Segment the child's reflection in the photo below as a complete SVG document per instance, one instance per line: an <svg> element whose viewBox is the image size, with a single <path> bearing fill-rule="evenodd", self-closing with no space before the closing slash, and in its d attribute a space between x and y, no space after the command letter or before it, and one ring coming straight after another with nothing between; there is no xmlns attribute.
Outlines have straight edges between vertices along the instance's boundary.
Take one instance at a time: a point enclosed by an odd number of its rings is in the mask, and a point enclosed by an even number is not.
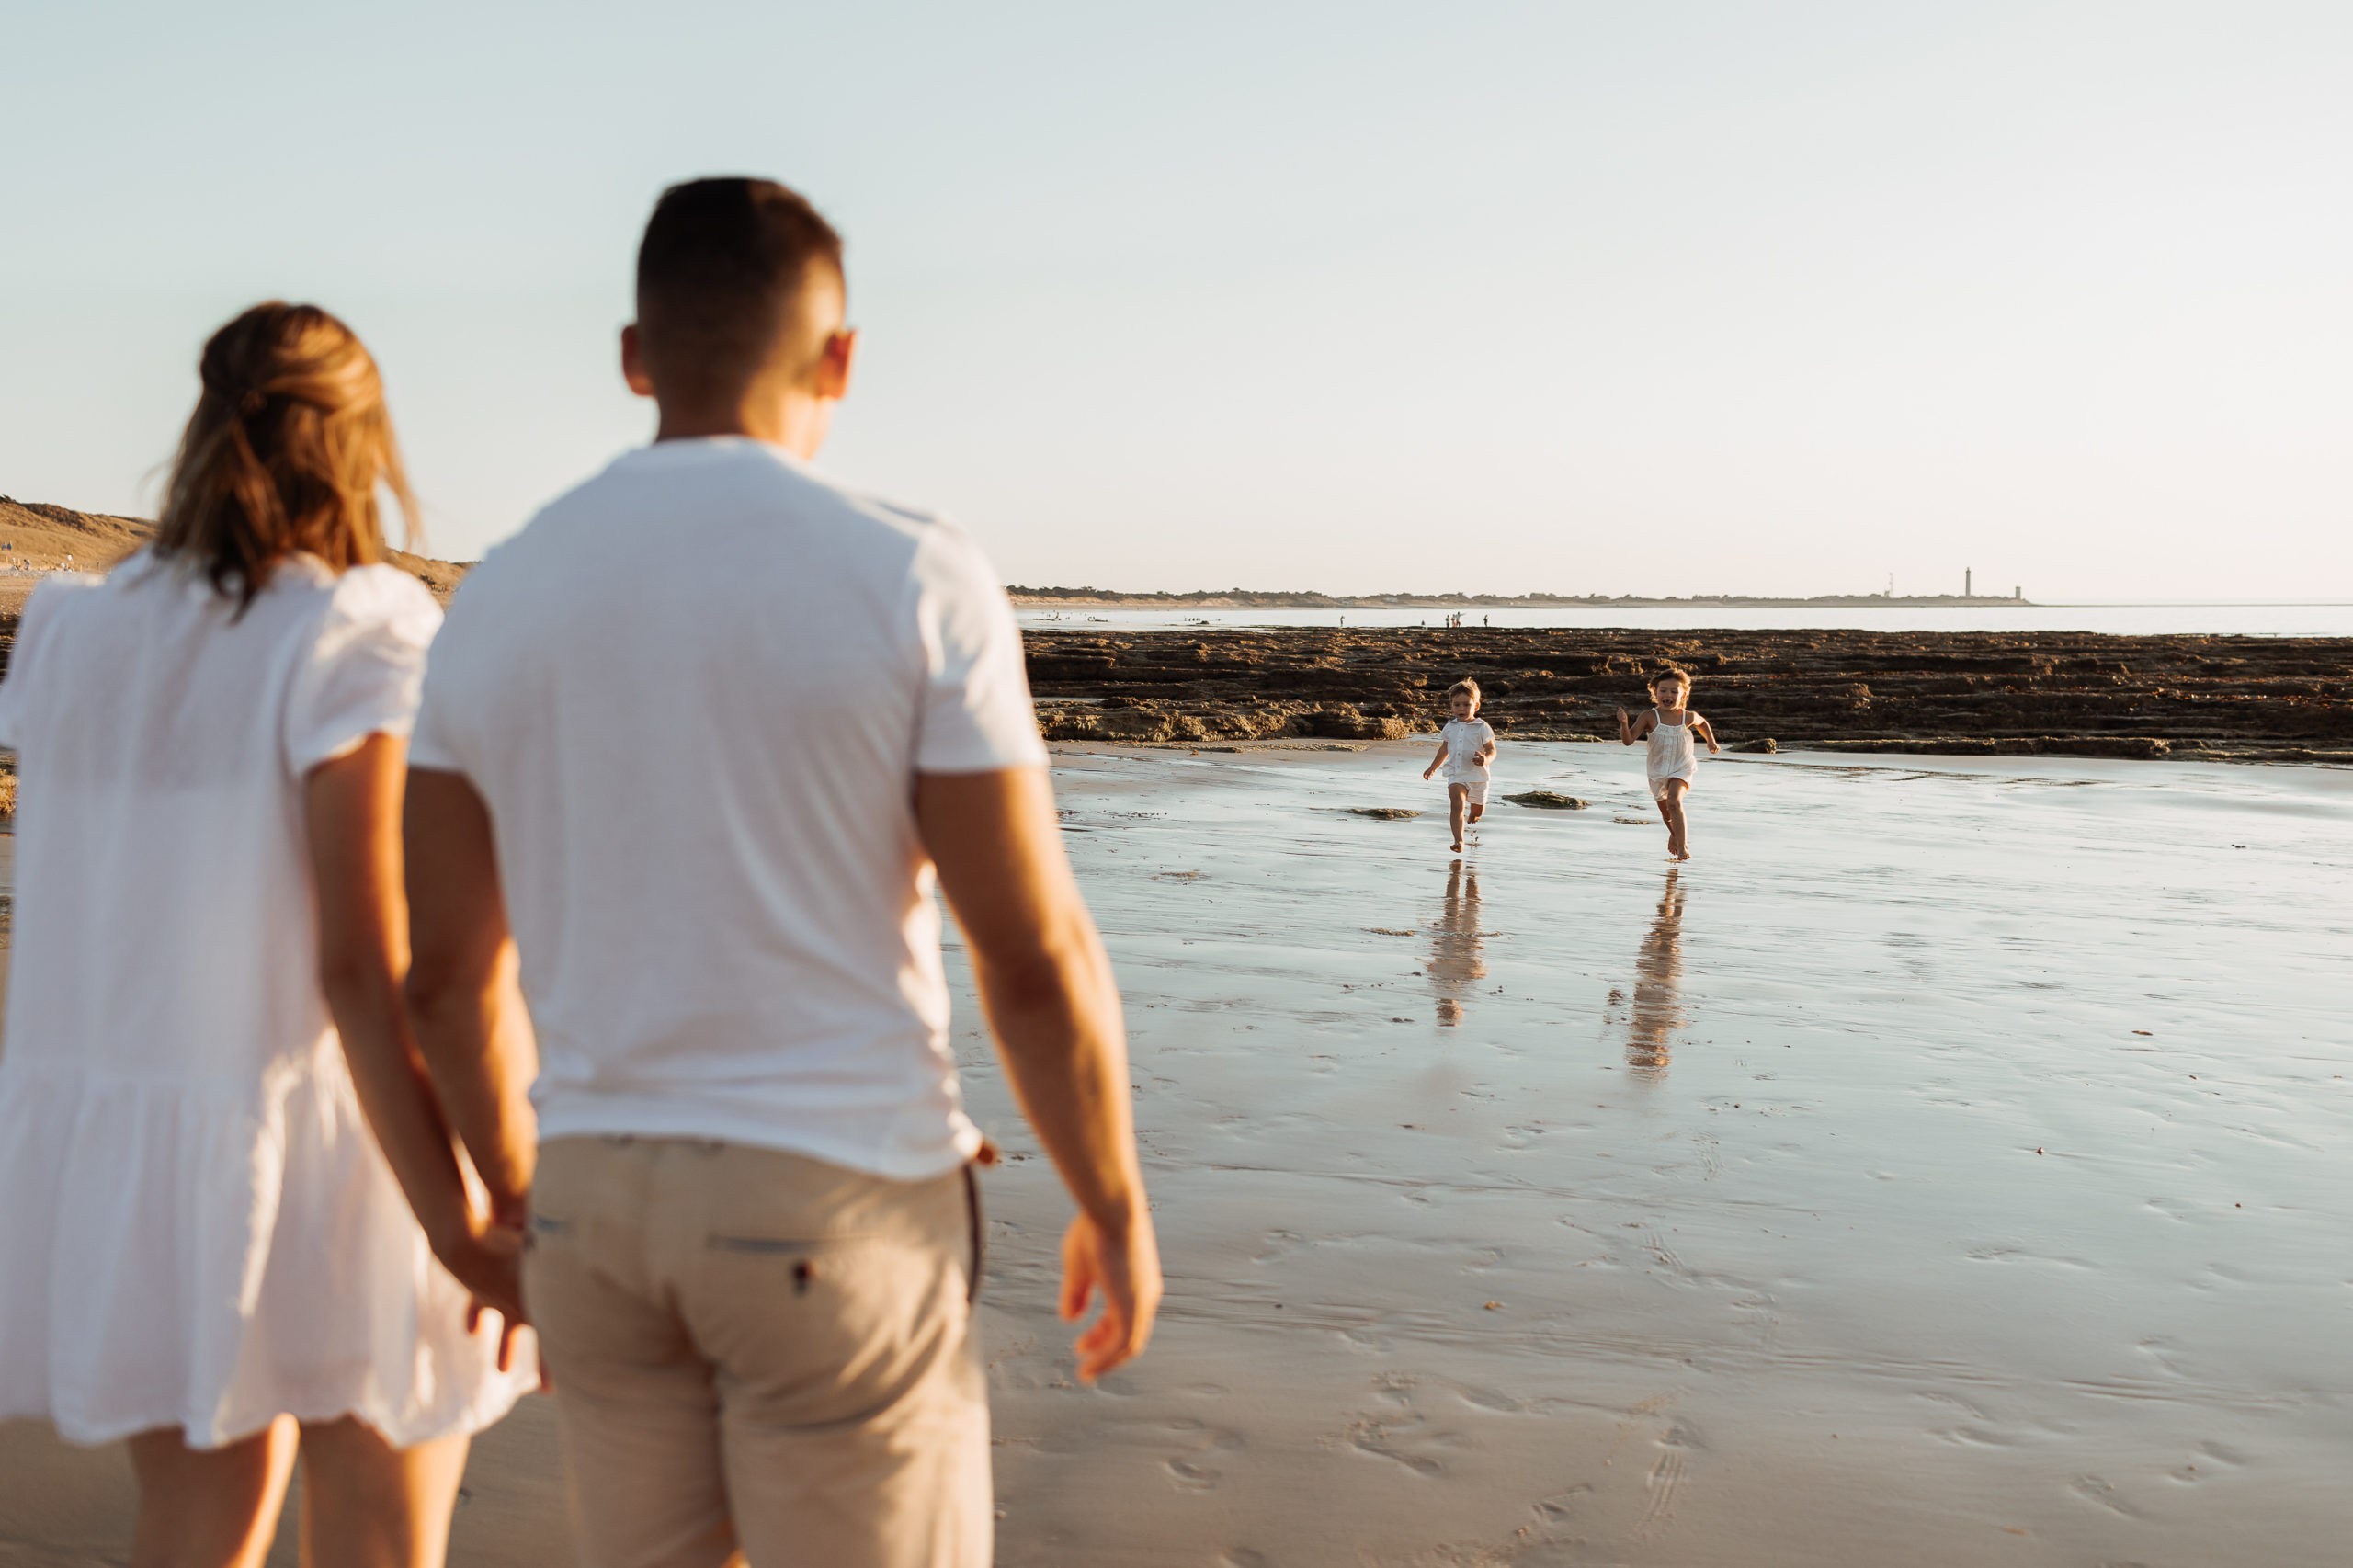
<svg viewBox="0 0 2353 1568"><path fill-rule="evenodd" d="M1664 1078L1670 1065L1672 1036L1685 1025L1686 1017L1679 1005L1680 931L1685 895L1678 885L1678 869L1668 869L1656 916L1635 960L1637 975L1629 1017L1627 1062L1634 1076L1654 1081Z"/></svg>
<svg viewBox="0 0 2353 1568"><path fill-rule="evenodd" d="M1467 872L1459 859L1450 867L1442 914L1431 925L1432 953L1427 969L1437 996L1437 1020L1441 1026L1452 1027L1460 1024L1472 986L1486 975L1480 928L1480 897L1475 869Z"/></svg>

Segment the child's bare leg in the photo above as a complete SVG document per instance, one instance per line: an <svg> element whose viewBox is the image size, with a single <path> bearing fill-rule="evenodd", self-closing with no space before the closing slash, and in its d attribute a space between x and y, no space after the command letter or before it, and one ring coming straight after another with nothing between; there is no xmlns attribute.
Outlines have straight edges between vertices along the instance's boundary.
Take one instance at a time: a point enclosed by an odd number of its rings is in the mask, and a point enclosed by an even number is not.
<svg viewBox="0 0 2353 1568"><path fill-rule="evenodd" d="M1448 788L1452 849L1459 852L1462 847L1468 791L1461 784L1449 784Z"/></svg>
<svg viewBox="0 0 2353 1568"><path fill-rule="evenodd" d="M1669 853L1678 859L1689 859L1685 799L1689 787L1687 781L1678 778L1667 780L1665 785L1665 793L1661 801L1661 809L1669 829Z"/></svg>

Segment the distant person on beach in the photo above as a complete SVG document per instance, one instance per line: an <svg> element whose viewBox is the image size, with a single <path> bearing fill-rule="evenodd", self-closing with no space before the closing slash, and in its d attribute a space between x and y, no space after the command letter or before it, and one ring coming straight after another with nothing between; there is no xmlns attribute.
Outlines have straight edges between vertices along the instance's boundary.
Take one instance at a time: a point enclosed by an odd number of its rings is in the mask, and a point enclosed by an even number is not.
<svg viewBox="0 0 2353 1568"><path fill-rule="evenodd" d="M1706 720L1686 709L1690 678L1680 672L1669 671L1654 677L1649 687L1655 705L1635 720L1621 707L1616 710L1621 745L1647 742L1646 770L1647 784L1669 832L1668 855L1678 862L1690 860L1685 801L1696 778L1698 753L1694 739L1704 742L1711 756L1722 750Z"/></svg>
<svg viewBox="0 0 2353 1568"><path fill-rule="evenodd" d="M1467 677L1455 683L1448 691L1450 717L1441 730L1438 751L1422 776L1426 781L1443 766L1447 783L1452 852L1462 852L1467 829L1483 818L1491 781L1488 766L1497 748L1493 728L1476 716L1482 699L1476 681Z"/></svg>
<svg viewBox="0 0 2353 1568"><path fill-rule="evenodd" d="M154 541L106 576L52 575L28 599L0 699L0 743L20 752L14 959L0 1085L0 1416L43 1415L72 1443L127 1442L141 1501L130 1561L140 1568L256 1568L268 1549L297 1453L303 1464L302 1561L398 1568L438 1566L472 1433L501 1417L538 1372L502 1369L520 1314L513 1277L523 1237L473 1203L441 1108L414 1051L398 989L406 960L399 835L405 746L439 609L416 580L383 561L379 486L412 509L374 361L347 326L315 306L267 303L239 315L204 346L200 393L172 470ZM505 1324L472 1323L475 1304L499 1309Z"/></svg>
<svg viewBox="0 0 2353 1568"><path fill-rule="evenodd" d="M657 203L637 256L637 318L620 340L628 384L658 403L656 439L552 504L467 576L432 656L413 758L408 835L415 955L408 988L421 1044L502 1218L531 1226L524 1292L556 1389L582 1562L600 1566L818 1563L829 1568L985 1568L995 1519L985 1380L973 1333L983 1230L972 1165L987 1145L961 1106L934 885L958 919L1013 1088L1079 1207L1062 1243L1063 1317L1105 1309L1076 1338L1078 1377L1091 1382L1144 1348L1162 1284L1133 1137L1120 1006L1106 955L1065 861L1016 623L999 577L954 525L843 486L812 467L852 367L839 237L800 195L766 180L714 177L671 187ZM538 1038L537 1132L496 1091L522 1073L520 1017L498 982L513 952Z"/></svg>

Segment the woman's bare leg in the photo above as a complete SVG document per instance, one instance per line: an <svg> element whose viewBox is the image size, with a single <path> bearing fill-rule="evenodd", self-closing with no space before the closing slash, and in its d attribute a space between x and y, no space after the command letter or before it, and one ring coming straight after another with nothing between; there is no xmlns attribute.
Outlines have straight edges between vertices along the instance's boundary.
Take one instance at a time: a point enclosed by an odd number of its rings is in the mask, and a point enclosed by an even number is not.
<svg viewBox="0 0 2353 1568"><path fill-rule="evenodd" d="M296 1450L296 1428L290 1418L281 1417L263 1433L215 1449L197 1450L187 1446L182 1427L163 1428L132 1436L127 1445L139 1485L140 1507L131 1558L131 1568L259 1568L271 1544Z"/></svg>
<svg viewBox="0 0 2353 1568"><path fill-rule="evenodd" d="M301 1533L303 1568L443 1568L451 1517L471 1440L465 1434L396 1449L372 1428L353 1418L302 1426L301 1441L303 1474Z"/></svg>
<svg viewBox="0 0 2353 1568"><path fill-rule="evenodd" d="M1458 853L1462 849L1467 796L1467 790L1460 784L1449 784L1448 788L1452 849Z"/></svg>

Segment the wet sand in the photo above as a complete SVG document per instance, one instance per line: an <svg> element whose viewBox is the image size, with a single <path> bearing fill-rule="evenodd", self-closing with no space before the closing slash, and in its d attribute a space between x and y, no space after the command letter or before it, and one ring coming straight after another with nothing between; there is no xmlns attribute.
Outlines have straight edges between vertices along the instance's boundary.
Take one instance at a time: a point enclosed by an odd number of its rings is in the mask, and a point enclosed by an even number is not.
<svg viewBox="0 0 2353 1568"><path fill-rule="evenodd" d="M1797 756L1705 765L1691 811L1697 861L1671 870L1642 794L1638 754L1586 745L1507 746L1500 776L1592 799L1585 812L1499 808L1458 872L1419 743L1346 754L1064 755L1061 785L1074 851L1131 997L1140 1117L1174 1283L1153 1356L1096 1394L1067 1387L1045 1301L1051 1179L1033 1158L998 1180L997 1403L1007 1564L2340 1563L2353 1512L2342 1487L2353 1386L2345 1251L2353 1214L2338 1153L2353 1128L2352 1044L2337 989L2353 930L2340 886L2353 849L2353 772L2031 759L1862 767ZM1025 1150L994 1074L975 1073L972 1098L1012 1148ZM1414 821L1371 822L1335 807L1430 806Z"/></svg>
<svg viewBox="0 0 2353 1568"><path fill-rule="evenodd" d="M2316 1564L2344 1562L2353 1372L2346 1252L2353 1209L2338 1154L2353 1130L2353 1040L2338 986L2352 943L2353 770L2049 758L1857 759L1802 754L1708 761L1691 805L1696 861L1669 869L1633 751L1506 742L1495 794L1536 785L1590 800L1586 812L1496 807L1472 854L1446 853L1444 805L1417 742L1343 749L1059 749L1068 840L1129 997L1141 1128L1171 1286L1150 1356L1093 1392L1074 1386L1050 1290L1064 1201L984 1052L960 971L958 1031L974 1110L1012 1156L988 1181L993 1255L987 1306L1004 1564ZM0 1430L0 1563L118 1561L126 1494L114 1457L66 1454L24 1423ZM454 1562L566 1562L547 1404L538 1401L478 1445ZM1424 809L1399 822L1350 815L1364 805Z"/></svg>

